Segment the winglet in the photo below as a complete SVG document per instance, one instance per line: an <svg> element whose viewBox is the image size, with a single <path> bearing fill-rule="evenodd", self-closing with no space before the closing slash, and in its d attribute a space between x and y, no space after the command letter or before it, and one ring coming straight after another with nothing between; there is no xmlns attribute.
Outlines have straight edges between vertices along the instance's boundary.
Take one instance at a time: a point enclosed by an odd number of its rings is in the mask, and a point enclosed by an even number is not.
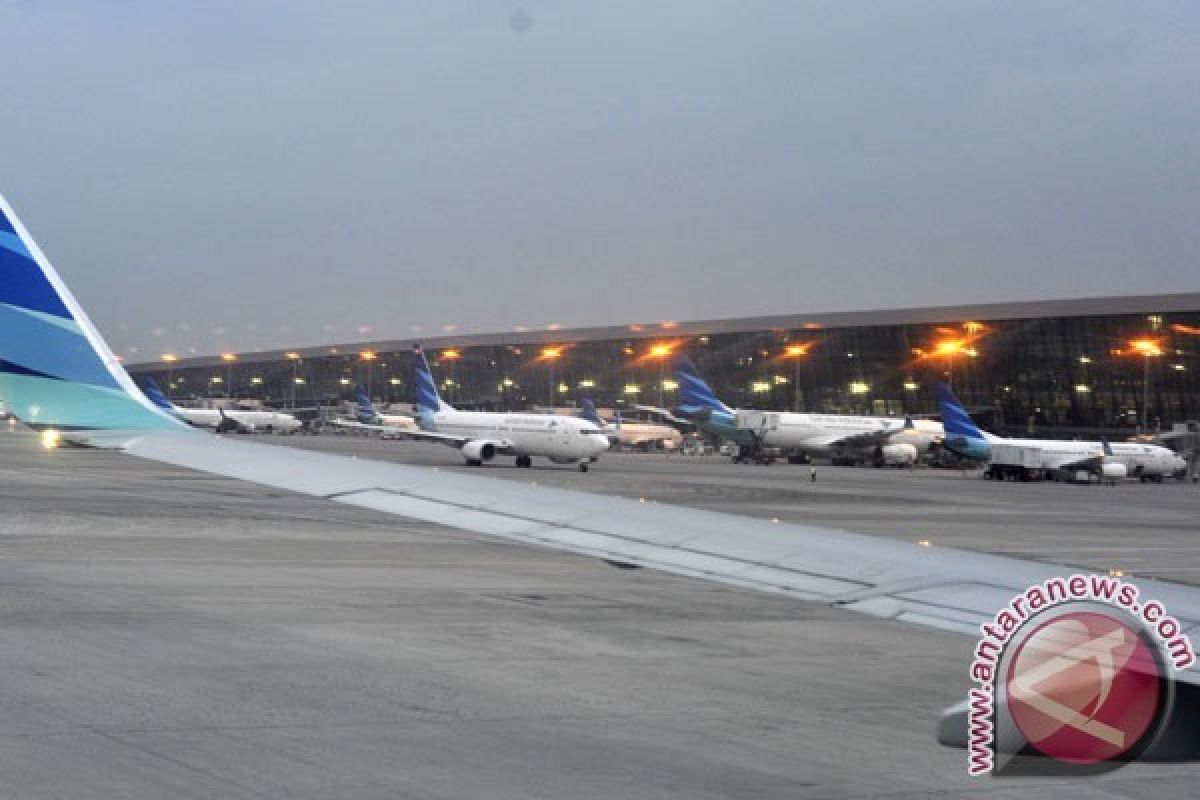
<svg viewBox="0 0 1200 800"><path fill-rule="evenodd" d="M4 198L0 195L0 392L12 413L32 427L66 430L137 430L181 428L182 423L157 407L138 389Z"/></svg>

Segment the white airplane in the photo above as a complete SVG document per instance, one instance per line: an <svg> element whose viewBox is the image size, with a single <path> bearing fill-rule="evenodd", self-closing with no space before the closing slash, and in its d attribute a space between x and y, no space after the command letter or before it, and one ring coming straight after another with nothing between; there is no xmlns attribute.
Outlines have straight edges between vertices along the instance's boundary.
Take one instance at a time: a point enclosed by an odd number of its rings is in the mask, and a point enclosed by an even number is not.
<svg viewBox="0 0 1200 800"><path fill-rule="evenodd" d="M1079 568L893 538L571 490L262 444L239 437L205 436L150 401L135 384L4 198L0 195L0 394L20 420L40 432L43 447L67 441L129 457L229 477L324 500L481 534L497 540L567 552L621 566L636 566L812 603L963 636L962 643L974 648L982 625L994 622L1001 601ZM1194 757L1200 709L1193 700L1200 687L1200 669L1185 633L1167 642L1178 688L1168 713L1171 723L1142 755L1144 759ZM1148 577L1137 581L1142 593L1169 608L1180 632L1200 627L1200 588ZM963 747L969 735L965 702L946 711L936 733L940 742ZM74 456L69 452L47 459L46 470ZM579 434L604 443L602 433Z"/></svg>
<svg viewBox="0 0 1200 800"><path fill-rule="evenodd" d="M581 410L578 416L593 423L603 430L614 445L638 449L648 449L656 447L667 450L677 450L682 443L683 435L679 430L669 425L622 420L619 415L615 422L607 422L600 417L593 402L590 397L582 397L581 402Z"/></svg>
<svg viewBox="0 0 1200 800"><path fill-rule="evenodd" d="M414 417L402 414L382 414L375 409L364 387L358 384L355 389L356 414L353 420L338 418L331 421L334 426L345 428L377 431L382 438L395 438L400 435L418 430L418 426Z"/></svg>
<svg viewBox="0 0 1200 800"><path fill-rule="evenodd" d="M499 455L514 455L516 467L531 467L533 457L544 457L557 464L577 464L581 472L588 471L589 464L610 447L610 441L594 423L579 418L534 414L459 411L442 400L424 354L418 346L414 346L414 359L416 394L417 430L406 430L380 425L359 425L364 428L385 431L399 437L441 442L460 449L468 465L479 466Z"/></svg>
<svg viewBox="0 0 1200 800"><path fill-rule="evenodd" d="M992 462L995 450L1002 445L1011 448L1024 448L1036 455L1038 464L1032 468L1044 471L1069 470L1088 470L1110 480L1131 476L1157 481L1187 469L1187 462L1175 452L1163 446L1138 443L1115 443L1088 441L1004 438L979 430L947 384L938 384L938 400L946 431L944 446L950 451L970 460Z"/></svg>
<svg viewBox="0 0 1200 800"><path fill-rule="evenodd" d="M674 373L679 384L680 407L674 416L683 415L704 431L734 442L739 447L734 462L758 460L763 451L775 449L788 452L831 457L835 462L854 463L864 460L891 466L903 466L911 464L943 436L942 424L931 420L901 420L885 417L742 410L735 410L720 401L687 357L679 356L674 363Z"/></svg>
<svg viewBox="0 0 1200 800"><path fill-rule="evenodd" d="M146 378L143 389L147 397L159 407L196 427L212 429L219 432L264 433L291 433L303 426L294 415L282 412L238 409L206 409L181 407L170 402L152 379Z"/></svg>

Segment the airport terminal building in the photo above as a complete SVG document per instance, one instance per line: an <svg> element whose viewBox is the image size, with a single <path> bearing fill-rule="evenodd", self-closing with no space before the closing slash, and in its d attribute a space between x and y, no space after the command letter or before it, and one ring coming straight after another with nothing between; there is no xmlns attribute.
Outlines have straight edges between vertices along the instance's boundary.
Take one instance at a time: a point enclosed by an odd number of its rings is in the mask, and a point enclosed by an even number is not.
<svg viewBox="0 0 1200 800"><path fill-rule="evenodd" d="M721 398L733 407L892 415L935 413L933 384L949 378L961 400L1000 432L1102 429L1131 434L1145 418L1151 430L1200 417L1200 293L1189 293L762 317L440 337L421 341L448 402L472 408L505 409L571 405L588 393L601 405L630 409L639 404L670 407L677 401L669 367L671 353L686 351ZM350 399L354 384L369 386L371 395L383 404L412 402L411 339L341 344L183 359L166 353L159 361L128 365L133 376L154 376L181 405L202 396L257 399L274 406L326 405Z"/></svg>

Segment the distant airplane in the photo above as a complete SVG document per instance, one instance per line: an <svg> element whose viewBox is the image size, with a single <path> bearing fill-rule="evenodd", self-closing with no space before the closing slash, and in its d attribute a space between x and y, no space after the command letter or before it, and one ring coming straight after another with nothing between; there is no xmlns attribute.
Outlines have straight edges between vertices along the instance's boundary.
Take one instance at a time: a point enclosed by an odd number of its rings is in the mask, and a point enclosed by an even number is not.
<svg viewBox="0 0 1200 800"><path fill-rule="evenodd" d="M460 449L468 465L479 466L499 455L514 455L516 467L531 467L533 457L543 457L560 464L577 464L581 472L588 471L589 464L610 447L610 441L594 423L578 418L531 414L459 411L442 400L424 354L418 345L413 347L416 393L416 430L403 431L392 427L389 431L398 437L440 442ZM366 428L384 430L384 425L359 425Z"/></svg>
<svg viewBox="0 0 1200 800"><path fill-rule="evenodd" d="M400 414L382 414L376 411L363 385L356 385L355 390L355 401L356 405L355 418L351 420L341 418L331 419L331 424L339 427L365 429L379 432L383 438L395 437L401 434L418 430L416 420L411 416Z"/></svg>
<svg viewBox="0 0 1200 800"><path fill-rule="evenodd" d="M734 461L762 460L764 453L774 449L792 453L794 458L804 454L831 457L835 462L850 463L869 461L883 465L902 466L912 464L942 436L942 425L932 420L899 420L888 417L744 410L736 410L723 403L703 379L690 359L681 354L673 361L673 370L679 386L680 406L672 412L674 416L687 418L705 432L733 442L739 447Z"/></svg>
<svg viewBox="0 0 1200 800"><path fill-rule="evenodd" d="M648 449L654 447L673 450L678 448L682 442L682 432L669 425L623 420L618 412L615 422L608 422L600 417L593 401L590 397L585 396L580 399L581 410L578 416L599 426L614 444L634 448Z"/></svg>
<svg viewBox="0 0 1200 800"><path fill-rule="evenodd" d="M997 447L1024 448L1036 455L1038 463L1035 469L1046 471L1083 469L1093 472L1105 478L1116 479L1129 475L1148 480L1160 481L1166 476L1186 471L1187 462L1175 452L1160 445L1127 442L1119 443L1065 440L1004 438L980 430L947 384L937 385L937 397L946 433L942 444L947 450L970 460L992 462Z"/></svg>
<svg viewBox="0 0 1200 800"><path fill-rule="evenodd" d="M198 427L211 429L221 432L233 431L246 433L261 432L292 432L300 428L302 424L294 415L282 412L236 409L205 409L181 407L174 404L166 397L151 377L143 380L143 392L158 407L189 424Z"/></svg>

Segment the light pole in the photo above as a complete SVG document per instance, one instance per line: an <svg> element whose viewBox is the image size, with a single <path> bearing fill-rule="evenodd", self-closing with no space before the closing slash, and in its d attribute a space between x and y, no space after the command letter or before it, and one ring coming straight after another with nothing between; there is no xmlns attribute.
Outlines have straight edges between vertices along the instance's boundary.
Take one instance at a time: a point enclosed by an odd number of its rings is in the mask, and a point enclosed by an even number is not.
<svg viewBox="0 0 1200 800"><path fill-rule="evenodd" d="M556 401L557 383L555 379L555 363L562 355L563 351L562 347L553 346L542 348L540 356L549 364L549 390L550 408L556 407Z"/></svg>
<svg viewBox="0 0 1200 800"><path fill-rule="evenodd" d="M657 360L659 365L657 385L657 406L662 409L664 402L664 397L666 360L672 354L672 347L668 344L655 344L650 349L648 355Z"/></svg>
<svg viewBox="0 0 1200 800"><path fill-rule="evenodd" d="M963 349L963 343L958 340L945 340L940 342L936 346L936 352L946 357L947 369L946 373L948 385L953 385L953 375L954 355Z"/></svg>
<svg viewBox="0 0 1200 800"><path fill-rule="evenodd" d="M1135 352L1140 353L1143 357L1142 405L1141 422L1141 432L1146 434L1149 430L1148 409L1150 389L1150 361L1152 357L1160 356L1164 353L1158 342L1152 339L1144 338L1129 342L1130 346Z"/></svg>
<svg viewBox="0 0 1200 800"><path fill-rule="evenodd" d="M367 378L366 379L366 388L368 399L372 396L373 363L377 356L375 352L368 350L360 352L360 358L366 365Z"/></svg>
<svg viewBox="0 0 1200 800"><path fill-rule="evenodd" d="M177 355L170 353L165 353L161 355L161 359L167 366L168 373L167 377L166 396L169 401L171 397L173 379L173 372L175 363L178 359Z"/></svg>
<svg viewBox="0 0 1200 800"><path fill-rule="evenodd" d="M801 359L806 356L811 348L811 343L807 344L794 344L788 345L785 349L785 356L792 359L793 363L793 410L798 414L801 410L801 392L799 382Z"/></svg>
<svg viewBox="0 0 1200 800"><path fill-rule="evenodd" d="M457 398L457 390L458 386L456 372L456 363L461 357L461 352L456 349L446 349L441 352L440 356L440 360L448 361L450 365L449 373L450 377L450 382L449 391L451 402L455 402Z"/></svg>
<svg viewBox="0 0 1200 800"><path fill-rule="evenodd" d="M292 375L290 393L290 405L292 409L296 409L296 387L299 383L298 366L300 359L300 354L296 352L286 352L286 358L292 362Z"/></svg>
<svg viewBox="0 0 1200 800"><path fill-rule="evenodd" d="M220 355L226 366L226 374L225 378L226 390L226 394L227 398L232 398L233 388L233 370L234 364L237 360L237 355L233 353L227 352Z"/></svg>

